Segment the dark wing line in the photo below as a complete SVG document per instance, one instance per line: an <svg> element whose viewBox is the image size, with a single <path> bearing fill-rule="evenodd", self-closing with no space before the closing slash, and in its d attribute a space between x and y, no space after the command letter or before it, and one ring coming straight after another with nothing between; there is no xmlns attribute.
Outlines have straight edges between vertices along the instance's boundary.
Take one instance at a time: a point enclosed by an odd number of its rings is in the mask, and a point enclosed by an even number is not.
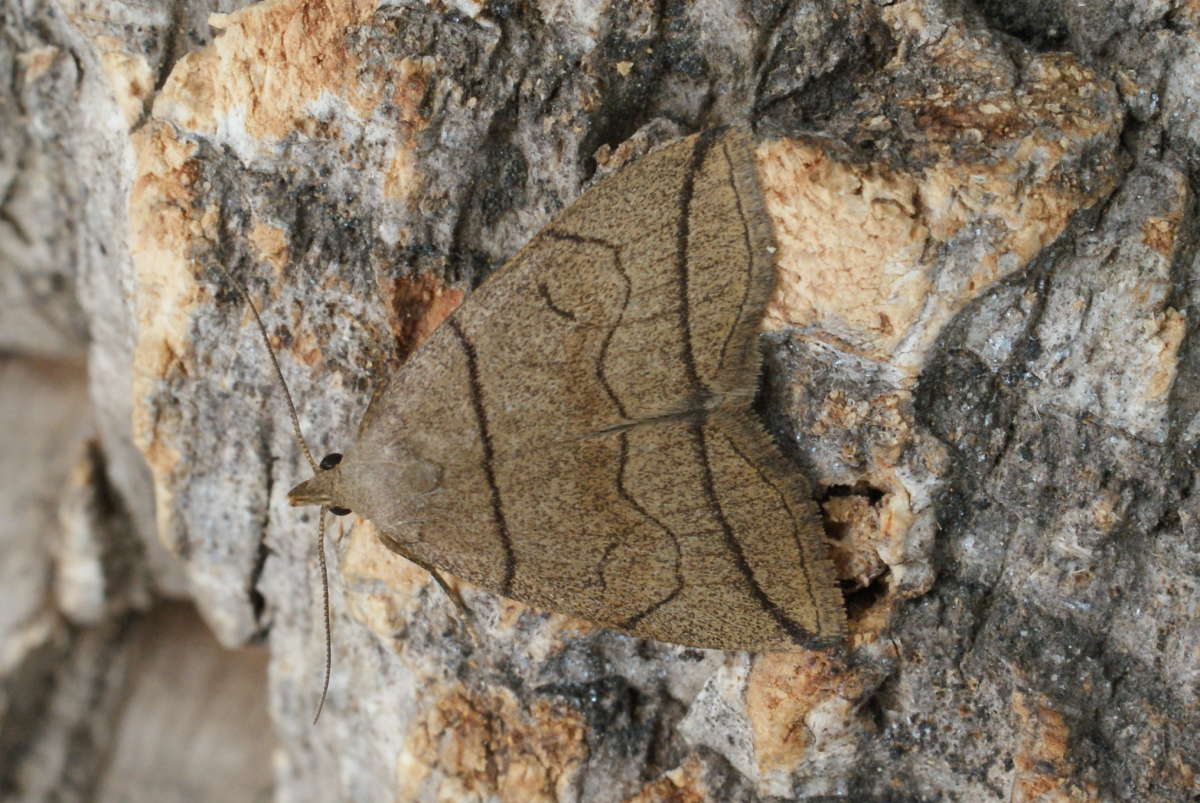
<svg viewBox="0 0 1200 803"><path fill-rule="evenodd" d="M614 266L624 282L624 294L619 315L605 334L595 366L597 380L616 408L622 421L629 421L627 410L609 382L604 369L607 353L612 339L624 320L632 290L632 284L621 258L620 248L604 239L588 237L556 230L548 230L545 235L566 241L597 246L607 249L611 253ZM620 449L616 482L616 486L619 496L639 514L660 528L672 542L675 554L675 566L676 586L670 593L640 612L624 620L619 626L629 630L646 616L672 600L681 592L683 586L681 546L678 535L642 506L630 493L625 482L628 454L628 431L623 431L618 434ZM603 562L600 567L600 583L606 589L607 583L603 576ZM606 558L615 542L605 552Z"/></svg>
<svg viewBox="0 0 1200 803"><path fill-rule="evenodd" d="M538 291L540 296L548 308L556 315L566 320L575 321L576 317L574 313L570 311L557 306L551 297L547 285L543 282L538 283Z"/></svg>
<svg viewBox="0 0 1200 803"><path fill-rule="evenodd" d="M698 136L693 146L692 157L685 172L678 199L678 220L676 232L676 272L680 297L679 313L682 338L682 360L694 393L705 396L709 394L708 388L703 386L698 374L692 342L689 293L690 276L688 272L690 228L690 209L695 189L695 178L717 135L723 132L719 129L711 129Z"/></svg>
<svg viewBox="0 0 1200 803"><path fill-rule="evenodd" d="M495 477L494 464L494 449L484 404L475 348L462 329L457 319L452 316L446 323L457 338L467 360L470 395L477 421L484 454L482 466L490 492L493 516L504 553L504 577L501 587L501 594L510 596L516 568L516 558L503 507L500 491Z"/></svg>
<svg viewBox="0 0 1200 803"><path fill-rule="evenodd" d="M690 431L697 447L703 470L704 493L712 511L722 529L725 545L732 556L738 569L750 587L752 595L764 611L768 613L795 642L802 644L811 641L813 635L792 619L774 603L758 583L748 562L741 544L724 514L715 490L715 485L709 461L708 446L704 430L705 417L698 417Z"/></svg>
<svg viewBox="0 0 1200 803"><path fill-rule="evenodd" d="M676 598L683 589L684 581L682 570L682 549L678 535L648 511L630 495L625 484L625 473L627 462L628 440L628 431L619 434L620 456L618 467L617 486L620 496L640 514L660 528L672 542L675 560L675 587L667 595L619 623L620 628L632 629L643 619Z"/></svg>
<svg viewBox="0 0 1200 803"><path fill-rule="evenodd" d="M736 201L738 217L742 224L743 235L745 242L747 280L744 287L742 298L739 304L739 312L735 324L730 328L722 345L718 362L719 368L724 368L725 364L727 349L733 337L738 331L746 311L746 305L754 285L754 277L755 256L748 223L734 177L734 168L726 145L721 149L729 171L729 185Z"/></svg>
<svg viewBox="0 0 1200 803"><path fill-rule="evenodd" d="M625 285L625 291L617 321L610 326L604 337L595 369L597 380L616 407L622 421L628 420L628 414L625 407L612 388L604 372L604 360L613 336L622 323L627 310L631 292L631 282L622 262L619 247L603 239L584 236L557 230L546 230L545 235L559 240L580 244L597 246L606 249L611 253L614 265Z"/></svg>
<svg viewBox="0 0 1200 803"><path fill-rule="evenodd" d="M758 474L761 480L774 490L779 497L793 524L793 537L797 544L800 557L801 569L805 579L806 589L816 615L818 635L823 632L821 617L821 608L813 592L813 582L805 556L804 545L800 535L797 518L786 494L760 469L758 465L739 449L737 443L726 434L725 439L736 454L741 458L744 463L754 469Z"/></svg>

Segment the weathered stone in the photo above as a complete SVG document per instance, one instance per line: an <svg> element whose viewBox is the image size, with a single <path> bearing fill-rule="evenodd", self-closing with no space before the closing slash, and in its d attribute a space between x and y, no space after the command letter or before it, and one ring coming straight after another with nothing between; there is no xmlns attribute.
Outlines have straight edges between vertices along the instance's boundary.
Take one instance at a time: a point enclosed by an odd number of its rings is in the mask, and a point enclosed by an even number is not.
<svg viewBox="0 0 1200 803"><path fill-rule="evenodd" d="M1199 793L1200 505L1193 490L1200 459L1200 351L1196 347L1199 19L1193 3L936 3L450 4L279 0L203 21L207 6L177 3L171 15L119 6L55 17L62 39L30 42L15 67L31 126L4 142L54 142L82 171L76 188L40 148L8 213L28 234L1 243L21 276L67 275L46 313L37 292L19 294L20 316L0 323L7 348L78 354L86 331L90 397L107 479L145 556L142 568L96 570L98 524L75 528L62 569L80 580L54 610L103 624L141 598L110 599L100 576L137 576L191 597L227 646L266 636L271 650L277 793L284 799L751 799L843 795L858 799L1185 799ZM481 639L475 645L440 591L354 520L332 556L335 669L329 702L318 726L310 726L324 660L312 514L287 507L283 492L303 474L281 398L245 302L216 264L238 276L261 309L310 440L321 454L348 445L377 380L591 179L670 135L736 119L757 125L759 165L779 239L780 288L771 309L762 410L789 452L820 484L848 594L852 636L845 652L748 657L648 644L462 587ZM65 522L104 522L77 492ZM36 654L26 650L11 678L31 678ZM64 108L64 88L79 85L79 109ZM77 302L87 326L61 328ZM69 656L76 641L44 641Z"/></svg>

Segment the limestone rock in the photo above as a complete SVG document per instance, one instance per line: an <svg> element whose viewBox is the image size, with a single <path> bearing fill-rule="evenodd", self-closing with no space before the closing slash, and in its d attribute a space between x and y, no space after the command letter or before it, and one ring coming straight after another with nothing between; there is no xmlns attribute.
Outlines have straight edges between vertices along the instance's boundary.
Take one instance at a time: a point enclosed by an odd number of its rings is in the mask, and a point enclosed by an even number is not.
<svg viewBox="0 0 1200 803"><path fill-rule="evenodd" d="M278 0L239 9L176 3L171 17L132 19L134 6L52 8L66 40L32 46L19 62L24 87L79 85L79 110L57 119L45 113L62 94L24 98L84 172L80 194L42 167L43 189L16 196L76 215L39 223L54 248L9 250L23 276L56 269L69 278L44 321L84 316L91 402L104 472L146 557L126 575L191 598L224 645L269 644L277 796L291 800L751 800L843 795L855 799L1186 799L1199 793L1200 505L1193 490L1200 461L1196 169L1200 148L1200 19L1193 4L943 3L450 3ZM285 492L306 473L248 304L218 265L239 279L261 311L309 440L320 454L349 445L374 387L470 291L596 177L667 137L730 121L750 121L777 239L780 280L763 339L768 371L760 408L788 454L818 482L852 620L846 649L772 656L712 653L641 641L462 587L482 638L476 645L429 577L382 547L368 523L351 519L331 550L334 676L322 721L311 726L324 661L313 513L288 507ZM62 605L101 627L145 598L109 602L103 585L82 583ZM37 337L52 352L82 352L81 337L47 324ZM89 578L86 547L62 564ZM8 675L29 677L32 651Z"/></svg>

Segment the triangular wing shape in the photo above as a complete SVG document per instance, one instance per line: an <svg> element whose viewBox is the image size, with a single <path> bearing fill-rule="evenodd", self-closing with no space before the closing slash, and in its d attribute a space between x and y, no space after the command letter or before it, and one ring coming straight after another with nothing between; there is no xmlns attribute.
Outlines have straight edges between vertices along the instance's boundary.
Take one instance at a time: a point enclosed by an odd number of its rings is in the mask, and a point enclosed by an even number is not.
<svg viewBox="0 0 1200 803"><path fill-rule="evenodd" d="M470 297L399 370L372 406L357 443L338 469L341 495L336 502L374 521L402 552L507 596L623 627L642 636L711 647L765 649L838 634L845 625L831 569L821 553L815 509L749 411L760 363L755 337L774 282L770 233L746 132L725 128L676 141L587 191ZM716 616L717 624L699 625L704 616Z"/></svg>

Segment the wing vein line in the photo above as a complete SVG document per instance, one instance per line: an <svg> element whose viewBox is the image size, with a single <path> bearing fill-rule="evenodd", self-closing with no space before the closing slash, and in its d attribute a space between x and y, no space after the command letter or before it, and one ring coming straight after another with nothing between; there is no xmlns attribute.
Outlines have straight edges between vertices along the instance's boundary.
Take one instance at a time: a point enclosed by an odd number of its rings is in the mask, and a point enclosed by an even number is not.
<svg viewBox="0 0 1200 803"><path fill-rule="evenodd" d="M722 148L722 153L725 159L729 173L729 185L735 199L739 221L741 222L746 254L746 264L745 271L747 275L739 307L739 312L733 326L731 326L722 344L718 361L718 368L723 369L725 365L727 350L734 336L739 331L746 312L746 305L753 287L755 261L755 257L748 224L742 202L741 196L734 178L735 171L726 146Z"/></svg>
<svg viewBox="0 0 1200 803"><path fill-rule="evenodd" d="M624 294L616 321L610 325L603 339L595 365L596 378L617 409L622 421L628 420L628 413L623 403L610 385L604 369L604 362L613 337L624 321L631 294L632 282L622 262L619 247L603 239L584 236L568 232L549 231L548 234L558 239L581 244L597 246L606 249L611 253L614 265L624 284Z"/></svg>
<svg viewBox="0 0 1200 803"><path fill-rule="evenodd" d="M684 174L678 197L678 220L675 239L676 243L675 265L679 292L679 310L682 350L682 358L693 393L708 392L699 378L692 341L690 298L690 279L688 267L690 251L691 216L691 205L695 191L695 179L712 145L716 130L711 130L699 136L694 144L691 159Z"/></svg>
<svg viewBox="0 0 1200 803"><path fill-rule="evenodd" d="M646 617L673 601L683 589L684 581L682 570L682 549L678 535L654 516L632 497L625 484L625 474L628 457L628 432L622 432L619 437L620 447L620 456L617 480L618 493L637 512L660 528L672 542L675 561L675 587L665 596L649 605L638 613L631 616L622 621L619 626L630 630Z"/></svg>
<svg viewBox="0 0 1200 803"><path fill-rule="evenodd" d="M616 481L617 494L641 516L661 529L671 541L675 555L675 586L670 593L619 623L622 628L631 629L647 616L676 598L683 588L682 563L682 550L678 535L642 506L631 494L625 481L628 458L628 431L618 431L620 450ZM549 235L562 240L602 247L611 252L614 265L624 284L624 292L619 313L604 336L595 365L597 380L616 408L622 421L628 421L629 416L626 407L610 384L604 367L611 340L624 321L632 291L632 282L622 261L619 247L604 240L561 231L549 231ZM607 590L607 582L603 575L604 565L618 542L614 541L606 548L600 568L600 585Z"/></svg>
<svg viewBox="0 0 1200 803"><path fill-rule="evenodd" d="M467 360L469 389L484 452L482 466L490 492L491 507L504 554L504 577L501 587L501 593L510 597L516 568L516 558L503 507L501 495L494 471L494 449L483 398L476 351L457 320L451 317L447 322L460 343Z"/></svg>
<svg viewBox="0 0 1200 803"><path fill-rule="evenodd" d="M757 581L746 557L745 552L722 508L715 489L715 482L710 465L707 440L704 430L704 420L700 419L691 429L701 462L703 490L712 512L722 530L726 547L733 558L738 571L742 574L759 606L775 620L784 631L798 643L804 643L811 638L805 629L786 614L767 594Z"/></svg>
<svg viewBox="0 0 1200 803"><path fill-rule="evenodd" d="M810 575L807 557L804 550L804 545L799 533L797 518L785 493L740 449L735 441L726 434L722 433L730 447L744 463L754 469L764 483L774 490L779 497L792 522L792 532L800 555L801 569L805 579L805 586L816 617L818 635L823 632L821 608L813 592L813 581Z"/></svg>

